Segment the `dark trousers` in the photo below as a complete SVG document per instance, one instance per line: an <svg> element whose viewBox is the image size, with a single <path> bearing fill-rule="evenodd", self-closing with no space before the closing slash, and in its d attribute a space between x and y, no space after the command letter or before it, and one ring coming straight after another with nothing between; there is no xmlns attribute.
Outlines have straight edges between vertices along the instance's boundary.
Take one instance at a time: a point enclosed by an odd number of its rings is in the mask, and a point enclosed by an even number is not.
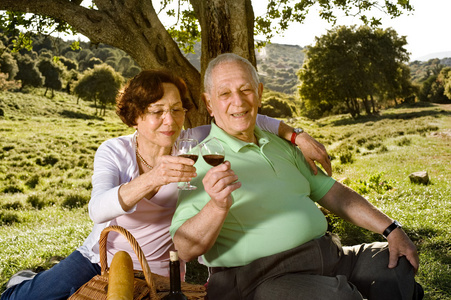
<svg viewBox="0 0 451 300"><path fill-rule="evenodd" d="M388 243L380 243L364 244L351 247L341 247L338 240L330 235L326 235L322 237L290 250L270 256L258 259L247 265L228 269L211 275L208 284L208 298L212 300L238 300L245 299L264 300L293 299L326 300L330 299L339 300L365 299L374 300L394 300L398 299L413 300L416 286L413 269L408 261L403 257L399 259L398 267L392 269L388 269Z"/></svg>

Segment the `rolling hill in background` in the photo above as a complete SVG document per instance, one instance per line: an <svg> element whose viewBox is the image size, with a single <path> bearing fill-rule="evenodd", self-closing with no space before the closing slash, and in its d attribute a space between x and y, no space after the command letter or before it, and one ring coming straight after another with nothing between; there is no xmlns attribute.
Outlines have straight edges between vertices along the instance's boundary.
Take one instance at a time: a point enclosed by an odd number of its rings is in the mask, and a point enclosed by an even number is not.
<svg viewBox="0 0 451 300"><path fill-rule="evenodd" d="M260 78L266 88L274 91L292 95L296 92L297 85L299 84L296 73L301 67L305 57L304 48L296 45L276 44L269 44L262 48L255 50L257 62L257 67ZM439 59L439 64L446 66L451 66L451 51L445 52L433 53L411 61L409 64L411 71L412 80L417 81L417 78L424 78L422 74L426 74L428 69L431 65L430 60ZM200 62L201 48L200 43L195 45L195 54L187 54L188 60L200 71Z"/></svg>

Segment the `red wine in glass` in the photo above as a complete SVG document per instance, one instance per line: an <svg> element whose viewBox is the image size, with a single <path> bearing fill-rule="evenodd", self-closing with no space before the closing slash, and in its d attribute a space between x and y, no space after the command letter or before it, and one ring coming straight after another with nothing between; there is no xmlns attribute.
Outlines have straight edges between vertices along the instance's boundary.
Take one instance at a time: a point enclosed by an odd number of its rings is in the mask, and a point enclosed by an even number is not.
<svg viewBox="0 0 451 300"><path fill-rule="evenodd" d="M212 166L217 166L224 162L225 154L224 149L220 141L215 138L212 138L207 141L203 143L202 142L201 153L205 162L206 162Z"/></svg>
<svg viewBox="0 0 451 300"><path fill-rule="evenodd" d="M191 159L195 162L197 161L198 157L198 152L199 150L195 147L198 145L198 141L195 139L178 139L176 143L175 150L175 154L178 156L187 158ZM190 184L190 182L187 182L183 184L178 186L179 189L184 190L193 190L197 189L197 187Z"/></svg>
<svg viewBox="0 0 451 300"><path fill-rule="evenodd" d="M192 154L182 154L177 156L188 158L194 161L195 162L197 161L198 157L198 155Z"/></svg>
<svg viewBox="0 0 451 300"><path fill-rule="evenodd" d="M203 155L203 159L209 164L213 166L215 166L219 165L224 162L224 155L214 154L206 154L208 155Z"/></svg>

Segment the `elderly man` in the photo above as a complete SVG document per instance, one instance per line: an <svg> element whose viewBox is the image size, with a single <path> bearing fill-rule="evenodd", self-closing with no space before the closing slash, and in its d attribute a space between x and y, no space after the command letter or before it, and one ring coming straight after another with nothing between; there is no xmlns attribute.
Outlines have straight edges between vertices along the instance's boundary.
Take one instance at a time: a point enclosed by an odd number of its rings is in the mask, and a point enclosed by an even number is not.
<svg viewBox="0 0 451 300"><path fill-rule="evenodd" d="M246 60L233 54L224 54L211 61L205 75L205 102L210 113L214 118L210 135L219 139L225 148L227 162L212 168L200 158L196 164L198 176L192 181L200 188L195 191L182 192L171 226L171 233L181 258L185 260L192 260L201 255L210 272L208 288L209 299L365 299L422 299L421 287L414 281L414 274L419 266L419 258L415 247L397 222L388 217L355 192L321 172L315 176L309 168L301 152L290 144L274 135L263 132L255 125L257 111L261 103L263 86L259 81L255 68ZM326 233L327 221L315 202L353 224L384 235L389 243L376 243L342 248L336 238Z"/></svg>

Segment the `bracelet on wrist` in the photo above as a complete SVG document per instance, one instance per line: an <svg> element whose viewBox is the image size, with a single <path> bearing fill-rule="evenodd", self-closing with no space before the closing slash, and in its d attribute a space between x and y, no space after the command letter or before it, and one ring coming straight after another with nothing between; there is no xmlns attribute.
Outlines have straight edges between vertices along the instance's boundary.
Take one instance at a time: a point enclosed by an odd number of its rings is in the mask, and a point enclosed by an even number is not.
<svg viewBox="0 0 451 300"><path fill-rule="evenodd" d="M298 134L302 133L303 132L305 131L301 128L295 128L294 127L293 132L291 136L291 142L292 144L296 144L295 140Z"/></svg>
<svg viewBox="0 0 451 300"><path fill-rule="evenodd" d="M402 228L402 226L398 221L394 220L392 224L391 224L386 228L382 234L385 237L383 238L387 238L390 233L397 228Z"/></svg>

